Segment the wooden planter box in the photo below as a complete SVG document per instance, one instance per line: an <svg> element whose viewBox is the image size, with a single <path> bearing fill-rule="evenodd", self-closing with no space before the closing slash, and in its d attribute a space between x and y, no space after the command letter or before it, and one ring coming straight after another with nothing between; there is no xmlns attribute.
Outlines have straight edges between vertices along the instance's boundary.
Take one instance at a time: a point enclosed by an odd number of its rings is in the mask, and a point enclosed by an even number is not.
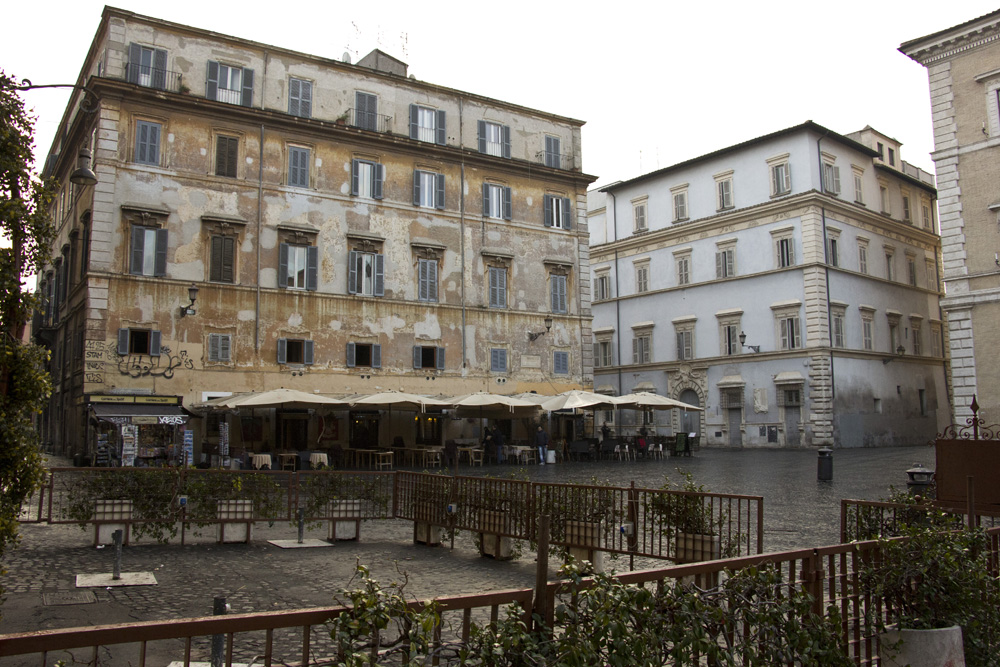
<svg viewBox="0 0 1000 667"><path fill-rule="evenodd" d="M328 541L347 540L359 540L361 515L361 500L336 500L328 503L328 514L330 518Z"/></svg>
<svg viewBox="0 0 1000 667"><path fill-rule="evenodd" d="M414 542L431 546L437 546L441 544L441 539L444 527L433 522L440 521L437 511L430 502L419 502L415 504Z"/></svg>
<svg viewBox="0 0 1000 667"><path fill-rule="evenodd" d="M604 572L604 552L599 550L603 528L603 522L590 522L567 520L565 526L565 533L567 546L569 554L578 560L586 560L591 563L593 572Z"/></svg>
<svg viewBox="0 0 1000 667"><path fill-rule="evenodd" d="M218 542L223 543L249 543L252 537L253 511L253 500L218 500L217 505L217 517L220 521L218 528Z"/></svg>
<svg viewBox="0 0 1000 667"><path fill-rule="evenodd" d="M127 545L129 541L129 525L128 521L132 519L133 511L133 504L131 500L96 500L95 504L93 521L95 525L95 545L113 545L113 535L116 530L123 530L123 544Z"/></svg>
<svg viewBox="0 0 1000 667"><path fill-rule="evenodd" d="M689 533L678 533L675 548L675 563L689 563L721 559L721 547L720 538L716 535Z"/></svg>
<svg viewBox="0 0 1000 667"><path fill-rule="evenodd" d="M509 560L513 558L512 551L512 539L505 535L500 535L509 531L508 513L504 511L492 510L483 510L481 514L481 525L484 532L479 533L480 541L480 552L482 556L488 556L498 560Z"/></svg>

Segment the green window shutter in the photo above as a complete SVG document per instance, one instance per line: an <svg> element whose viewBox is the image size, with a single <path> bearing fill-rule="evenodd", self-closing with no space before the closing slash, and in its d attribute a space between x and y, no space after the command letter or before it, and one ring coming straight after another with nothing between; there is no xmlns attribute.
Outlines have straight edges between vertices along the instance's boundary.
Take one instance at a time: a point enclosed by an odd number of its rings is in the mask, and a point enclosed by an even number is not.
<svg viewBox="0 0 1000 667"><path fill-rule="evenodd" d="M308 246L306 250L306 290L311 291L316 291L318 287L318 246Z"/></svg>
<svg viewBox="0 0 1000 667"><path fill-rule="evenodd" d="M490 187L488 183L483 183L482 187L483 207L482 213L484 217L488 217L490 213Z"/></svg>
<svg viewBox="0 0 1000 667"><path fill-rule="evenodd" d="M218 92L219 68L219 63L215 61L208 61L207 66L206 93L206 98L210 100L217 100Z"/></svg>
<svg viewBox="0 0 1000 667"><path fill-rule="evenodd" d="M572 229L572 207L570 198L561 198L561 203L563 211L562 221L562 225L564 229L568 230Z"/></svg>
<svg viewBox="0 0 1000 667"><path fill-rule="evenodd" d="M550 195L543 195L544 221L544 227L551 227L553 223L553 202L554 198Z"/></svg>
<svg viewBox="0 0 1000 667"><path fill-rule="evenodd" d="M413 176L413 203L416 207L420 205L420 191L421 171L415 169Z"/></svg>
<svg viewBox="0 0 1000 667"><path fill-rule="evenodd" d="M166 229L157 229L155 232L155 248L154 271L154 276L166 276L167 252L168 233Z"/></svg>
<svg viewBox="0 0 1000 667"><path fill-rule="evenodd" d="M435 181L436 188L435 199L435 208L444 210L445 206L445 178L444 174L435 174Z"/></svg>
<svg viewBox="0 0 1000 667"><path fill-rule="evenodd" d="M289 246L285 243L281 243L279 247L278 287L285 288L288 286L288 266Z"/></svg>
<svg viewBox="0 0 1000 667"><path fill-rule="evenodd" d="M351 193L352 195L357 196L360 191L360 167L359 160L355 159L352 162L352 170Z"/></svg>
<svg viewBox="0 0 1000 667"><path fill-rule="evenodd" d="M505 186L502 189L502 207L503 219L508 221L512 219L511 187Z"/></svg>
<svg viewBox="0 0 1000 667"><path fill-rule="evenodd" d="M225 237L213 236L211 240L210 267L209 280L213 282L222 282L223 269L222 269L224 249L223 248Z"/></svg>
<svg viewBox="0 0 1000 667"><path fill-rule="evenodd" d="M253 94L254 70L249 68L243 68L242 73L242 92L241 105L247 107L252 106Z"/></svg>
<svg viewBox="0 0 1000 667"><path fill-rule="evenodd" d="M144 259L144 241L146 228L134 224L131 228L131 245L130 274L135 275L142 275Z"/></svg>

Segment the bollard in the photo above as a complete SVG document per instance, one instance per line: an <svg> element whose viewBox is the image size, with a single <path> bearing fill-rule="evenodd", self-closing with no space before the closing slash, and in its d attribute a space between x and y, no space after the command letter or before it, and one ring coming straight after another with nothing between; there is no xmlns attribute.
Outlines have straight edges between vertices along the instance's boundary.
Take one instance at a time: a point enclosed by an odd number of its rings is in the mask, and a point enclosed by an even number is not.
<svg viewBox="0 0 1000 667"><path fill-rule="evenodd" d="M113 580L117 581L121 579L121 563L122 553L123 531L121 528L113 532L114 553Z"/></svg>
<svg viewBox="0 0 1000 667"><path fill-rule="evenodd" d="M223 667L224 634L217 634L212 636L211 649L211 667ZM224 597L217 597L213 599L213 615L225 615L228 610L228 606Z"/></svg>
<svg viewBox="0 0 1000 667"><path fill-rule="evenodd" d="M301 506L298 510L298 543L301 544L303 543L304 535L304 524L305 508Z"/></svg>
<svg viewBox="0 0 1000 667"><path fill-rule="evenodd" d="M832 449L825 447L818 449L818 458L817 477L818 481L833 481L833 468Z"/></svg>

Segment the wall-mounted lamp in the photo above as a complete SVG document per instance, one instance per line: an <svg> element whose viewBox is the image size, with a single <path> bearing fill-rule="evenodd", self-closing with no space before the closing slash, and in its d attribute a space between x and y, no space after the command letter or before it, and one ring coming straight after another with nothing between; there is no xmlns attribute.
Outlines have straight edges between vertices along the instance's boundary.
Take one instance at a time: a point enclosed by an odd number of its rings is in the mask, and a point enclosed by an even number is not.
<svg viewBox="0 0 1000 667"><path fill-rule="evenodd" d="M182 318L189 315L195 315L196 311L193 307L196 301L199 289L194 283L188 289L188 295L191 302L187 305L180 306L180 317Z"/></svg>
<svg viewBox="0 0 1000 667"><path fill-rule="evenodd" d="M82 186L93 186L97 184L98 180L96 175L91 166L91 150L84 145L79 149L77 166L76 170L70 175L69 179L71 183Z"/></svg>
<svg viewBox="0 0 1000 667"><path fill-rule="evenodd" d="M544 322L546 329L545 331L535 332L528 332L528 336L529 342L533 342L550 331L553 321L551 317L545 317Z"/></svg>
<svg viewBox="0 0 1000 667"><path fill-rule="evenodd" d="M900 344L897 347L895 351L896 355L901 356L905 355L905 350L904 346ZM897 357L888 357L882 359L883 366L891 362Z"/></svg>
<svg viewBox="0 0 1000 667"><path fill-rule="evenodd" d="M746 345L745 341L747 337L745 333L742 330L738 337L740 343L742 348L747 348L751 349L755 353L760 353L760 345Z"/></svg>
<svg viewBox="0 0 1000 667"><path fill-rule="evenodd" d="M48 88L72 88L76 90L81 90L85 93L80 102L80 110L89 115L97 110L98 97L93 91L85 86L73 84L55 84L33 85L29 79L23 79L20 86L11 86L9 90L24 91ZM77 167L69 177L71 183L82 186L93 186L99 181L91 166L92 153L85 143L79 150Z"/></svg>

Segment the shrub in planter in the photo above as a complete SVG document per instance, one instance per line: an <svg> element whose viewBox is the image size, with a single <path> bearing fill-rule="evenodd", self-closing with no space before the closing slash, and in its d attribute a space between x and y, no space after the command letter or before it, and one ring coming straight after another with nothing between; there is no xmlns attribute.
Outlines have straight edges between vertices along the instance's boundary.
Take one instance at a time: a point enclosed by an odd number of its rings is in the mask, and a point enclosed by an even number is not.
<svg viewBox="0 0 1000 667"><path fill-rule="evenodd" d="M272 475L265 473L255 473L220 471L186 471L182 493L188 497L185 519L199 528L227 520L251 521L255 519L272 520L287 513L283 490ZM249 501L249 506L245 503L234 504L230 501Z"/></svg>
<svg viewBox="0 0 1000 667"><path fill-rule="evenodd" d="M179 484L179 472L169 468L124 468L80 472L78 478L68 491L68 502L63 511L63 517L78 521L82 529L95 520L131 519L131 535L137 538L150 537L163 544L177 535L178 508L175 499ZM131 509L129 517L119 516L102 511L101 516L97 513L100 508L118 507L125 508L124 502L130 503Z"/></svg>
<svg viewBox="0 0 1000 667"><path fill-rule="evenodd" d="M720 535L728 520L727 512L706 503L702 494L709 492L703 485L695 484L691 472L680 472L685 481L678 489L667 479L660 490L675 492L653 495L648 505L648 509L660 527L660 532L674 543L674 561L683 563L717 559L734 555L738 552L738 540L727 540L725 546Z"/></svg>

